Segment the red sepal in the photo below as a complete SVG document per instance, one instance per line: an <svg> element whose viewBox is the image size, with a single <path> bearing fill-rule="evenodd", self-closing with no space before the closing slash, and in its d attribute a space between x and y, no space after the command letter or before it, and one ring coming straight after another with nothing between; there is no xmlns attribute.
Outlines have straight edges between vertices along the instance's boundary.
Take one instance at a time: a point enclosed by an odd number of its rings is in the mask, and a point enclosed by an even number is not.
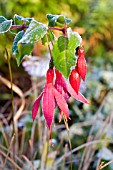
<svg viewBox="0 0 113 170"><path fill-rule="evenodd" d="M62 96L66 99L64 100L68 100L70 96L68 92L67 91L66 83L63 77L62 78L62 74L57 70L55 70L56 75L55 86L55 87L60 94L62 94Z"/></svg>
<svg viewBox="0 0 113 170"><path fill-rule="evenodd" d="M36 117L38 110L41 98L42 98L43 92L42 92L39 97L38 97L34 103L32 110L32 116L33 122Z"/></svg>
<svg viewBox="0 0 113 170"><path fill-rule="evenodd" d="M63 111L63 112L68 119L69 117L69 111L68 106L65 99L64 98L54 87L54 96L56 100L58 106L61 111Z"/></svg>
<svg viewBox="0 0 113 170"><path fill-rule="evenodd" d="M52 84L53 83L48 83L50 84L46 84L46 86L44 88L42 102L42 109L44 114L44 118L45 117L48 128L50 129L53 121L54 115L55 104L54 93L54 88Z"/></svg>
<svg viewBox="0 0 113 170"><path fill-rule="evenodd" d="M75 98L77 100L83 102L81 103L89 104L89 103L85 97L79 92L77 93L79 94L76 93L72 87L68 84L67 85L67 89L71 96Z"/></svg>

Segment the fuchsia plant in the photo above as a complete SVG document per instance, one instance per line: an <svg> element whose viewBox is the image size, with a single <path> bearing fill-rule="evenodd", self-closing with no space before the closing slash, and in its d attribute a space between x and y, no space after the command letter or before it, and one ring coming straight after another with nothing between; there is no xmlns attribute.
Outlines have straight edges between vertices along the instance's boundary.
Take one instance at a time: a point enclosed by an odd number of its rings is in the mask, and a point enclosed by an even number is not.
<svg viewBox="0 0 113 170"><path fill-rule="evenodd" d="M32 111L32 116L33 120L35 119L38 111L39 105L42 98L42 110L44 114L48 128L51 129L54 118L54 111L57 105L59 107L61 116L65 116L66 121L69 117L69 111L68 107L67 102L70 96L74 97L75 99L87 104L89 103L85 98L79 91L80 84L81 80L85 81L87 67L86 62L84 55L84 50L82 46L82 38L77 32L73 32L69 25L72 19L67 18L63 15L57 15L47 14L48 25L38 22L33 18L25 18L16 14L15 13L13 20L8 20L4 17L0 15L0 35L8 31L14 35L15 35L14 41L12 47L12 53L16 58L18 66L19 66L23 59L25 55L30 55L33 49L35 41L42 41L42 45L47 45L49 48L50 56L50 64L46 74L46 83L40 95L34 103ZM58 38L54 34L54 30L62 32ZM78 58L75 54L78 47ZM52 48L50 48L51 44ZM69 84L68 82L69 79Z"/></svg>
<svg viewBox="0 0 113 170"><path fill-rule="evenodd" d="M40 101L42 98L42 108L47 125L50 130L54 117L54 111L57 103L58 106L60 110L61 115L63 113L67 119L68 117L69 119L69 111L68 106L66 102L69 98L71 96L75 98L75 99L87 104L88 104L88 102L85 98L80 92L76 93L76 91L67 83L66 82L62 75L59 71L54 68L54 69L49 68L46 74L46 84L44 88L42 93L41 94L36 100L34 103L32 111L32 116L33 120L35 119L38 111ZM54 70L56 74L56 77L55 84L53 84L54 74ZM76 85L76 80L73 80L73 84L75 83ZM72 72L71 73L72 75Z"/></svg>

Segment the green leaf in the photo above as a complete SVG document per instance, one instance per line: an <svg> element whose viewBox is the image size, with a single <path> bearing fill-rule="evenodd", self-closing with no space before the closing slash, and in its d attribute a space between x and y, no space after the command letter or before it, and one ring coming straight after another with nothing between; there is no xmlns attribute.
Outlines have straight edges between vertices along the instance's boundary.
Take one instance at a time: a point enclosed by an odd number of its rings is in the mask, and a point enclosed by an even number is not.
<svg viewBox="0 0 113 170"><path fill-rule="evenodd" d="M16 58L18 66L19 66L22 61L23 57L26 55L30 55L31 51L32 52L34 45L34 43L26 43L28 44L24 43L19 43L18 46L18 53L16 54Z"/></svg>
<svg viewBox="0 0 113 170"><path fill-rule="evenodd" d="M77 47L81 45L82 41L82 39L80 35L76 32L71 32L73 31L69 28L68 27L67 32L68 37L60 36L56 42L55 43L53 47L52 53L53 57L54 64L57 69L67 78L69 77L71 67L74 66L75 66L76 60L75 55L75 51Z"/></svg>
<svg viewBox="0 0 113 170"><path fill-rule="evenodd" d="M58 47L60 51L60 52L64 51L68 49L68 38L63 36L60 36L58 39Z"/></svg>
<svg viewBox="0 0 113 170"><path fill-rule="evenodd" d="M52 27L59 25L63 25L64 27L64 24L69 24L72 20L68 18L67 18L63 15L57 15L47 14L47 18L49 22L49 24L48 25Z"/></svg>
<svg viewBox="0 0 113 170"><path fill-rule="evenodd" d="M5 17L1 16L0 17L0 23L1 23L7 20Z"/></svg>
<svg viewBox="0 0 113 170"><path fill-rule="evenodd" d="M75 49L79 46L80 46L82 42L82 38L81 37L78 33L79 32L72 32L71 28L68 28L67 31L68 36L69 40L69 45L68 43L69 49Z"/></svg>
<svg viewBox="0 0 113 170"><path fill-rule="evenodd" d="M0 16L0 33L4 33L10 30L10 28L12 25L12 20L7 20L5 17L1 16Z"/></svg>
<svg viewBox="0 0 113 170"><path fill-rule="evenodd" d="M56 38L54 34L51 30L48 30L47 32L47 36L46 33L42 39L42 44L45 45L45 43L50 42L55 40ZM47 38L48 36L48 40Z"/></svg>
<svg viewBox="0 0 113 170"><path fill-rule="evenodd" d="M75 65L75 61L76 61L75 57L75 53L74 49L69 49L69 43L70 43L69 39L65 38L67 37L62 36L61 37L60 36L56 42L55 42L52 52L53 59L55 67L67 78L68 78L70 72L70 68L74 65Z"/></svg>
<svg viewBox="0 0 113 170"><path fill-rule="evenodd" d="M46 25L41 23L34 20L32 20L30 24L28 29L26 31L24 35L20 41L18 42L21 43L34 43L34 42L39 40L46 34L47 30L47 29Z"/></svg>
<svg viewBox="0 0 113 170"><path fill-rule="evenodd" d="M23 36L24 35L24 31L19 31L21 32L18 32L14 39L14 41L12 47L12 52L14 55L18 54L18 46L17 46L19 41Z"/></svg>
<svg viewBox="0 0 113 170"><path fill-rule="evenodd" d="M22 25L24 21L25 23L26 21L26 25L29 25L33 19L34 18L25 18L16 14L14 16L14 24L17 25Z"/></svg>

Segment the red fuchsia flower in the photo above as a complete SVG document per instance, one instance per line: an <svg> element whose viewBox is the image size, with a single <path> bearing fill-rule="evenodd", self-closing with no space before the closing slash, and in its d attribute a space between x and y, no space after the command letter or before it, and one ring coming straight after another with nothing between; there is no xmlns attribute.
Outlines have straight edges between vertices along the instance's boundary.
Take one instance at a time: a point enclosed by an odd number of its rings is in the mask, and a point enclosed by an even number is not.
<svg viewBox="0 0 113 170"><path fill-rule="evenodd" d="M61 93L59 93L56 89L53 84L54 74L54 70L52 69L48 69L46 76L46 84L43 91L40 95L36 100L34 103L32 111L32 119L34 120L36 117L38 110L41 98L42 100L42 109L44 114L44 118L45 117L48 128L51 129L51 127L54 117L54 111L56 106L56 102L59 108L64 114L67 117L65 118L69 118L69 111L68 106L65 99L64 98Z"/></svg>
<svg viewBox="0 0 113 170"><path fill-rule="evenodd" d="M65 99L66 100L68 100L70 96L74 97L75 99L82 102L83 103L88 104L89 102L87 100L80 92L76 93L76 91L72 88L70 84L66 83L66 82L62 75L59 71L55 69L56 76L55 85L56 88L58 92L59 91L60 95L61 93L62 95Z"/></svg>
<svg viewBox="0 0 113 170"><path fill-rule="evenodd" d="M85 81L86 74L87 70L86 61L84 55L84 48L82 47L80 47L78 51L78 55L77 66L77 70L83 81Z"/></svg>
<svg viewBox="0 0 113 170"><path fill-rule="evenodd" d="M80 78L84 79L82 80L85 81L86 73L87 69L86 62L84 55L84 48L82 47L80 47L78 51L78 56L77 63L75 67L71 72L69 77L69 81L72 87L76 92L78 94L79 89L80 85Z"/></svg>
<svg viewBox="0 0 113 170"><path fill-rule="evenodd" d="M72 87L76 92L78 94L79 89L80 85L80 76L78 72L77 67L75 67L71 72L70 74L69 81Z"/></svg>

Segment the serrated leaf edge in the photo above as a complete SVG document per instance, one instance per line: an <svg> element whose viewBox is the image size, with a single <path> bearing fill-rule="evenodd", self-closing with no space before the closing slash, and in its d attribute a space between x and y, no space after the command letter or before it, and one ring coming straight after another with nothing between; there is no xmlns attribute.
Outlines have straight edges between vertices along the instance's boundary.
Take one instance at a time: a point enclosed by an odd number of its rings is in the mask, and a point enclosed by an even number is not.
<svg viewBox="0 0 113 170"><path fill-rule="evenodd" d="M67 28L67 34L69 39L70 39L71 35L75 35L79 40L80 42L78 46L80 46L82 43L82 38L79 34L78 32L73 32L71 28L69 28L71 27Z"/></svg>
<svg viewBox="0 0 113 170"><path fill-rule="evenodd" d="M31 27L31 25L33 21L40 24L40 25L44 25L46 29L46 32L48 28L47 28L46 24L43 24L33 19L30 24L29 27L26 31L23 37L22 38L18 43L18 44L21 43L26 43L28 42L24 42L24 38L25 38L27 30ZM41 38L33 42L39 41L42 37L43 38L46 33L44 34L40 37ZM28 43L30 43L29 41Z"/></svg>
<svg viewBox="0 0 113 170"><path fill-rule="evenodd" d="M11 19L12 20L7 20L7 19L1 23L0 24L2 24L2 23L7 21L11 21L11 23L8 30L1 32L0 33L1 34L2 34L9 31L12 25L13 20Z"/></svg>

